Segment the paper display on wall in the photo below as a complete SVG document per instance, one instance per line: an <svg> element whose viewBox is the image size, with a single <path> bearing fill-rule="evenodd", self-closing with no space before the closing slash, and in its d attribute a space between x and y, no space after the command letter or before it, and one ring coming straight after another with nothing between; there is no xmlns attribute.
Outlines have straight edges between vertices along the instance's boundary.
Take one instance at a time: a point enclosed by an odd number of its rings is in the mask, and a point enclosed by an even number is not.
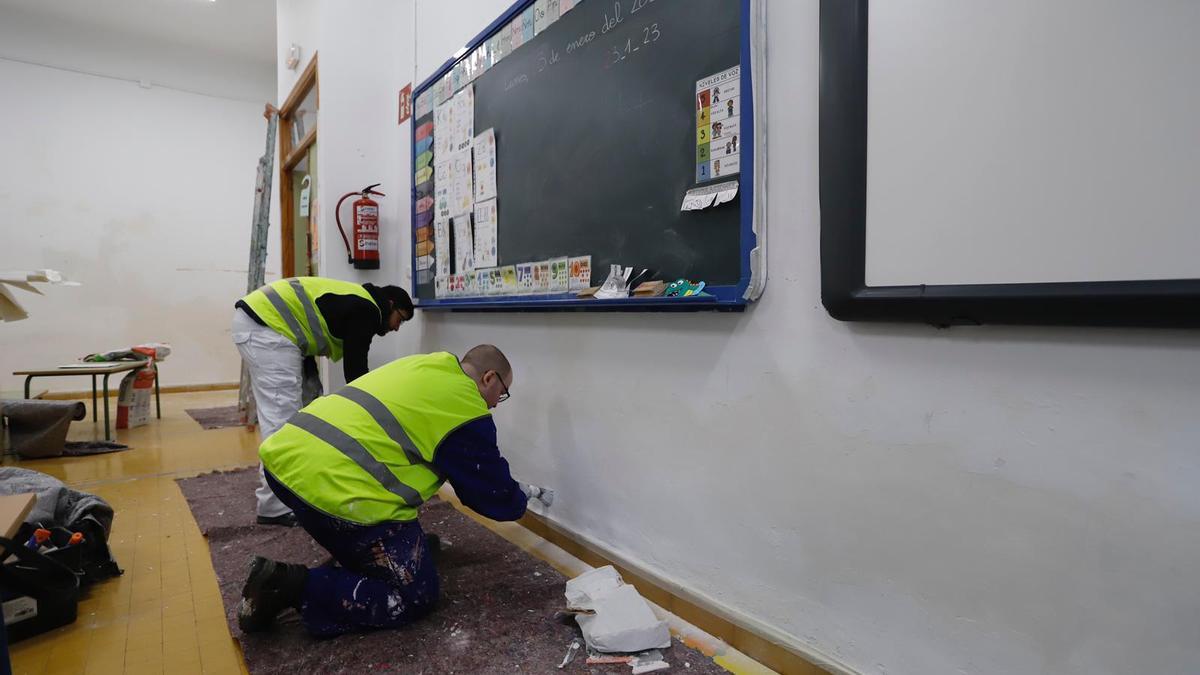
<svg viewBox="0 0 1200 675"><path fill-rule="evenodd" d="M489 271L488 294L493 295L502 295L504 292L503 277L503 272L501 268L491 268Z"/></svg>
<svg viewBox="0 0 1200 675"><path fill-rule="evenodd" d="M434 221L434 250L436 269L436 276L441 277L447 276L451 273L450 248L450 226L448 220L440 219Z"/></svg>
<svg viewBox="0 0 1200 675"><path fill-rule="evenodd" d="M700 210L732 201L737 195L739 184L736 180L694 188L687 191L682 202L681 211L691 211Z"/></svg>
<svg viewBox="0 0 1200 675"><path fill-rule="evenodd" d="M570 288L569 259L565 257L550 260L549 279L549 291L553 293L558 292L567 292Z"/></svg>
<svg viewBox="0 0 1200 675"><path fill-rule="evenodd" d="M469 216L463 215L453 218L452 223L454 239L455 261L455 272L464 273L474 269L473 249L474 247Z"/></svg>
<svg viewBox="0 0 1200 675"><path fill-rule="evenodd" d="M497 265L498 216L495 199L475 204L474 213L475 217L474 222L474 253L475 265L483 267L491 267Z"/></svg>
<svg viewBox="0 0 1200 675"><path fill-rule="evenodd" d="M474 203L473 168L470 148L451 154L447 169L449 173L448 179L449 185L448 189L449 215L454 216L470 213Z"/></svg>
<svg viewBox="0 0 1200 675"><path fill-rule="evenodd" d="M497 183L496 162L497 152L495 134L493 129L488 129L474 138L473 149L475 201L480 202L497 197Z"/></svg>
<svg viewBox="0 0 1200 675"><path fill-rule="evenodd" d="M502 282L501 293L508 295L517 293L518 289L516 268L513 264L500 268Z"/></svg>
<svg viewBox="0 0 1200 675"><path fill-rule="evenodd" d="M535 292L546 293L550 292L550 261L541 261L533 264L533 284Z"/></svg>
<svg viewBox="0 0 1200 675"><path fill-rule="evenodd" d="M569 271L570 275L569 286L569 290L573 291L586 289L591 286L591 255L574 257L570 258L569 263Z"/></svg>
<svg viewBox="0 0 1200 675"><path fill-rule="evenodd" d="M534 263L524 263L516 265L517 289L518 293L532 293L535 289L533 275L534 267Z"/></svg>
<svg viewBox="0 0 1200 675"><path fill-rule="evenodd" d="M454 96L449 103L451 107L450 134L451 150L456 152L470 148L472 142L474 138L474 102L473 85L469 85Z"/></svg>
<svg viewBox="0 0 1200 675"><path fill-rule="evenodd" d="M739 173L741 137L740 128L740 65L697 81L695 102L697 114L696 122L697 160L696 182L702 182Z"/></svg>
<svg viewBox="0 0 1200 675"><path fill-rule="evenodd" d="M441 161L450 153L451 123L451 108L449 104L444 103L435 107L434 116L434 160Z"/></svg>
<svg viewBox="0 0 1200 675"><path fill-rule="evenodd" d="M450 190L452 182L450 176L450 162L446 160L435 165L434 176L434 217L444 219L451 217Z"/></svg>

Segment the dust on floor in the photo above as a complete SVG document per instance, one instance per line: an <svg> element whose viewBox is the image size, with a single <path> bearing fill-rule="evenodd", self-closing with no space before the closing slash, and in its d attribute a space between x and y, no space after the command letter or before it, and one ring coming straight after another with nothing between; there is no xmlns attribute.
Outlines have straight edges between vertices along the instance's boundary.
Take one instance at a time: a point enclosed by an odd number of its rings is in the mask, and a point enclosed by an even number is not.
<svg viewBox="0 0 1200 675"><path fill-rule="evenodd" d="M438 562L442 596L437 611L407 627L317 640L307 635L294 612L286 614L273 632L243 636L237 627L235 613L249 559L254 555L313 566L324 563L330 556L300 528L265 527L254 524L256 470L248 469L179 480L179 484L201 529L207 536L231 632L240 641L250 673L352 673L375 672L426 673L629 673L628 665L587 666L582 655L561 672L557 668L578 628L555 621L554 613L563 607L565 578L549 565L533 557L455 510L450 504L436 499L422 507L420 519L425 531L441 536L443 550ZM726 672L701 653L673 639L673 647L663 652L673 671L706 674Z"/></svg>

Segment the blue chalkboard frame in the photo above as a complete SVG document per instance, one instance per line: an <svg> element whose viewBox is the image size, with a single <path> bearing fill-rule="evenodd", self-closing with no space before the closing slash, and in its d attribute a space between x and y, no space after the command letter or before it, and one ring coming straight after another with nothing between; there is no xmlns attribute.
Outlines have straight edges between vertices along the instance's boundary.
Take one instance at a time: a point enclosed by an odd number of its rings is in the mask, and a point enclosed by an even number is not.
<svg viewBox="0 0 1200 675"><path fill-rule="evenodd" d="M560 311L647 312L742 311L762 294L766 282L765 227L765 196L757 189L758 173L765 169L765 163L759 163L759 112L762 78L755 74L766 50L754 51L761 22L756 14L760 0L732 0L741 3L741 92L751 92L742 99L742 117L747 128L743 135L743 159L740 177L740 241L741 275L736 285L708 286L703 290L709 295L684 298L634 298L603 300L576 297L574 293L425 299L417 299L417 282L416 229L410 226L412 296L418 309L473 312L555 312ZM471 40L457 55L444 62L434 73L414 89L413 100L429 89L499 29L534 4L536 0L518 0ZM416 116L410 121L410 177L416 173ZM410 193L411 224L416 222L416 185ZM593 2L603 0L579 0Z"/></svg>

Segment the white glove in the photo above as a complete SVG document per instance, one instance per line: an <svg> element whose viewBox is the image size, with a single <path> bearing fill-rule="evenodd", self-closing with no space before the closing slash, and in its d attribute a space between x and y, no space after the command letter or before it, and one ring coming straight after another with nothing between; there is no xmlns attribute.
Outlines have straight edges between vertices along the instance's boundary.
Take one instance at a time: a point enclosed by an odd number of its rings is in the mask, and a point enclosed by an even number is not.
<svg viewBox="0 0 1200 675"><path fill-rule="evenodd" d="M554 490L532 485L518 483L521 489L528 499L536 499L545 506L549 507L552 503L554 498Z"/></svg>

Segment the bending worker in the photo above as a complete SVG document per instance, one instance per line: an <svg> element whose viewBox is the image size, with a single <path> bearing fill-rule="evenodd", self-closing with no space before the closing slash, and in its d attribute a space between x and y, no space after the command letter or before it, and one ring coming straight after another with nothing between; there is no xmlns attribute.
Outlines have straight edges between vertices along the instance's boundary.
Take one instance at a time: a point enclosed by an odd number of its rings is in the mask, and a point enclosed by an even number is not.
<svg viewBox="0 0 1200 675"><path fill-rule="evenodd" d="M377 286L316 277L300 277L275 281L250 293L236 303L232 327L233 340L248 368L257 411L260 439L267 439L319 391L307 397L302 394L306 358L324 355L335 361L342 359L345 379L349 383L368 372L368 354L373 337L397 330L402 323L412 318L415 309L407 292L396 286ZM295 525L295 520L290 509L271 492L261 477L257 491L257 521L261 524Z"/></svg>
<svg viewBox="0 0 1200 675"><path fill-rule="evenodd" d="M461 360L446 352L406 357L380 367L337 392L311 403L259 447L269 485L296 515L300 526L331 554L339 566L312 568L255 557L243 590L238 622L244 632L265 631L284 608L297 608L309 632L321 638L369 628L396 627L423 616L434 607L439 587L433 556L437 544L426 541L416 510L448 479L464 504L483 516L500 521L516 520L525 513L527 500L541 489L516 483L497 447L497 431L489 410L508 398L513 376L508 360L495 346L483 345L471 349Z"/></svg>

